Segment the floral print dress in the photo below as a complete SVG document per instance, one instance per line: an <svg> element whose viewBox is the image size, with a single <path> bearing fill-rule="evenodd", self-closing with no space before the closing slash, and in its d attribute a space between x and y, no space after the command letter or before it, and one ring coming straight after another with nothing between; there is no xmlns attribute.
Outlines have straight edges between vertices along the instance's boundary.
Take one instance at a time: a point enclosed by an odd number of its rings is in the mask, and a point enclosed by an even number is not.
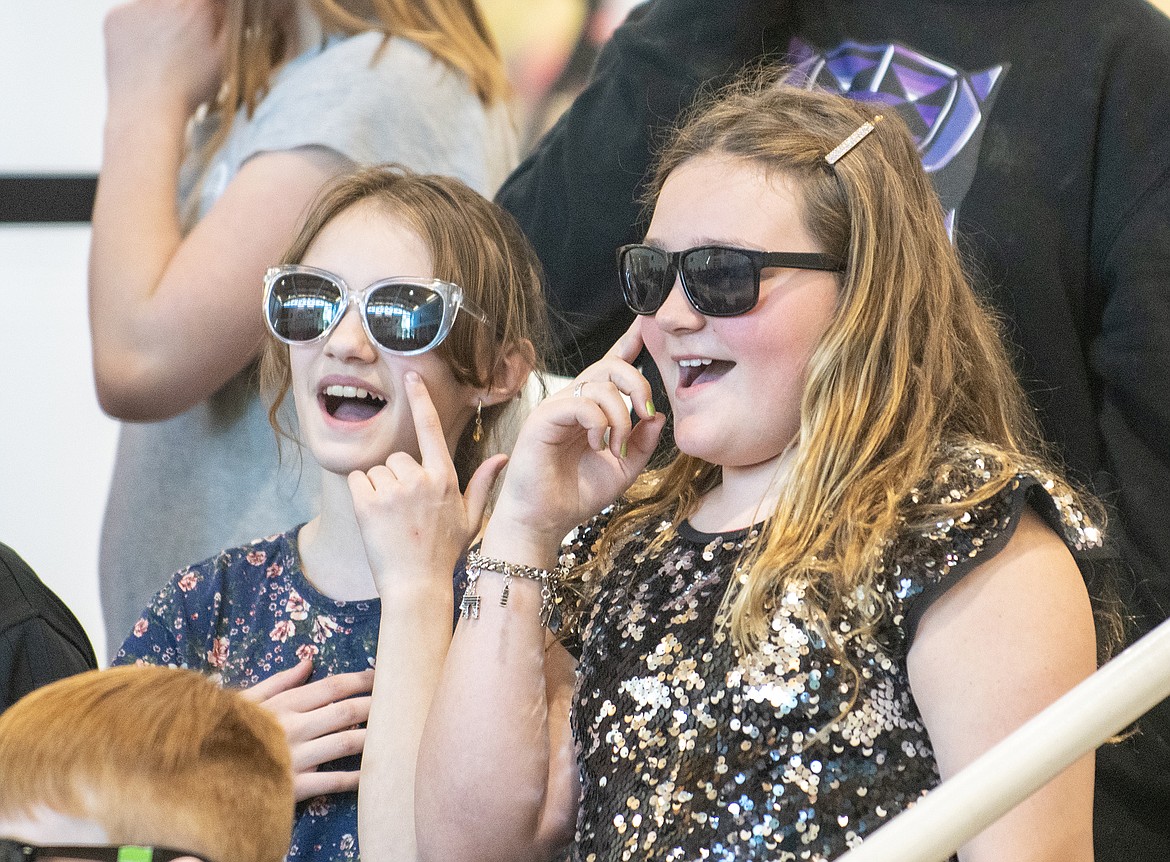
<svg viewBox="0 0 1170 862"><path fill-rule="evenodd" d="M343 602L326 597L305 579L297 549L298 528L227 551L176 573L149 605L114 659L114 664L146 663L202 670L229 686L246 688L309 657L313 662L312 680L340 673L365 670L374 666L380 618L379 599ZM318 797L299 803L288 860L358 860L357 825L357 793L351 792ZM361 759L354 756L323 765L321 769L358 769Z"/></svg>

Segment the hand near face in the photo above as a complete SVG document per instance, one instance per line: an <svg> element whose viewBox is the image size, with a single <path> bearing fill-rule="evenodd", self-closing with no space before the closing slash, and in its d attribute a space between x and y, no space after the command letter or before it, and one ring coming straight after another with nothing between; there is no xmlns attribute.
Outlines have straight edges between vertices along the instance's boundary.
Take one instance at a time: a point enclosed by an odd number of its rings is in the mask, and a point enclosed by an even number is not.
<svg viewBox="0 0 1170 862"><path fill-rule="evenodd" d="M355 471L347 477L358 523L378 593L385 600L390 590L424 588L440 583L449 588L454 567L480 528L492 485L508 459L500 454L485 461L471 478L465 493L460 493L458 479L439 417L421 376L411 370L404 375L404 386L418 440L421 463L402 451L391 454L384 465L375 466L367 472Z"/></svg>
<svg viewBox="0 0 1170 862"><path fill-rule="evenodd" d="M536 406L521 430L493 519L502 518L546 543L555 537L556 543L572 529L610 504L632 484L652 455L666 419L654 411L649 383L632 364L643 346L637 320L602 359L585 370L572 384ZM629 396L639 420L634 424L622 395Z"/></svg>
<svg viewBox="0 0 1170 862"><path fill-rule="evenodd" d="M122 105L142 111L154 107L149 103L159 96L178 100L189 116L201 104L214 98L222 81L224 48L224 0L133 0L110 10L105 20L106 72L111 105Z"/></svg>
<svg viewBox="0 0 1170 862"><path fill-rule="evenodd" d="M317 771L320 765L348 756L361 754L367 730L356 726L368 721L374 670L332 675L307 684L312 668L311 660L304 660L295 667L278 673L243 691L244 696L273 713L284 729L290 748L292 761L294 793L298 802L320 795L357 790L359 771Z"/></svg>

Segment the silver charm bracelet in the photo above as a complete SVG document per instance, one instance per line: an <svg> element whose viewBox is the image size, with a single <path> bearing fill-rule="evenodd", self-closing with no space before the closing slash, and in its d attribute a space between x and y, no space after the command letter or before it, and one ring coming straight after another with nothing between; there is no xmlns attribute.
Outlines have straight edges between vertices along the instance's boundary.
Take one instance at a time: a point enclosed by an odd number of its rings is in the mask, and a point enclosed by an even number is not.
<svg viewBox="0 0 1170 862"><path fill-rule="evenodd" d="M541 586L541 604L539 617L541 625L547 628L553 620L558 597L558 589L563 573L561 569L551 570L511 563L472 551L467 556L465 565L469 582L460 605L460 614L462 618L478 619L480 599L477 589L477 582L481 572L494 572L504 576L499 605L505 608L508 603L512 578L521 578L539 582Z"/></svg>

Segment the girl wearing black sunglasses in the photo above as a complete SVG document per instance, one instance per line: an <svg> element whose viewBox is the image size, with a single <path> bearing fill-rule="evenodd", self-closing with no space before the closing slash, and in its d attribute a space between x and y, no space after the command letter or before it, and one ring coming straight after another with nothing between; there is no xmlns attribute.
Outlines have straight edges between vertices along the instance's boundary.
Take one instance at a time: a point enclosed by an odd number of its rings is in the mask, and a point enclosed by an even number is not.
<svg viewBox="0 0 1170 862"><path fill-rule="evenodd" d="M768 74L739 84L694 112L660 155L646 240L619 253L621 289L638 319L607 356L534 410L521 432L494 514L468 572L482 602L457 629L424 741L419 774L420 836L431 858L550 860L568 844L572 860L835 859L1094 670L1097 653L1093 614L1077 562L1105 555L1098 505L1063 481L1046 457L994 321L966 281L910 137L899 121L842 97L785 86ZM1093 769L1090 756L959 851L963 862L1006 859L1090 860ZM678 452L666 465L644 472L664 424L633 362L645 345L666 383Z"/></svg>
<svg viewBox="0 0 1170 862"><path fill-rule="evenodd" d="M373 817L382 829L362 851L373 859L410 859L414 856L413 776L419 734L453 626L453 571L479 527L491 485L506 459L521 392L548 338L538 265L527 243L507 214L457 180L374 167L345 177L322 193L283 262L269 271L263 311L270 335L261 366L261 389L270 396L272 424L313 458L303 480L321 482L320 506L307 523L224 552L179 572L153 602L115 657L115 663L149 662L198 668L245 692L280 716L292 747L298 808L289 859L348 859L357 857L359 769L377 770L386 780L361 786L362 819ZM368 740L363 725L372 708L386 718Z"/></svg>

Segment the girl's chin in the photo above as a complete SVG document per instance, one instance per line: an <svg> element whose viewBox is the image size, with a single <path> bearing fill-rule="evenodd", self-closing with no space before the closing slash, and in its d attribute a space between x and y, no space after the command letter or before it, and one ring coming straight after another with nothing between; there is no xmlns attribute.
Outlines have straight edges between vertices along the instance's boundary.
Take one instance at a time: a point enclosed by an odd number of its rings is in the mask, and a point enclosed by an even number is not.
<svg viewBox="0 0 1170 862"><path fill-rule="evenodd" d="M720 464L722 452L719 447L690 440L685 438L681 440L676 437L674 442L676 447L681 454L713 464Z"/></svg>
<svg viewBox="0 0 1170 862"><path fill-rule="evenodd" d="M675 437L675 445L680 453L723 468L738 469L759 466L773 461L783 453L757 447L736 447L725 438L716 439L706 436L697 438L685 435Z"/></svg>
<svg viewBox="0 0 1170 862"><path fill-rule="evenodd" d="M367 472L374 467L385 463L385 459L378 460L343 458L327 458L317 458L319 466L327 473L344 478L355 472Z"/></svg>

